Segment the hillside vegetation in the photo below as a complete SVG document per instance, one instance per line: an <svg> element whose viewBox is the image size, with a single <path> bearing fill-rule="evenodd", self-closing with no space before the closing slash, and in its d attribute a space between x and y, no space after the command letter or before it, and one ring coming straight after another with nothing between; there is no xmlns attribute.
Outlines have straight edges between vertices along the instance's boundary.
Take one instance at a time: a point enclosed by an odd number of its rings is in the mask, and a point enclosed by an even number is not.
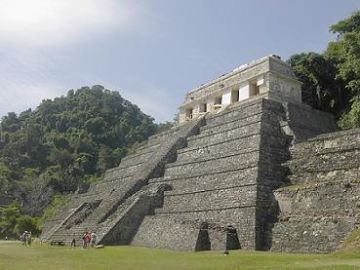
<svg viewBox="0 0 360 270"><path fill-rule="evenodd" d="M9 113L1 119L0 150L0 194L2 199L17 200L21 209L9 211L20 211L32 215L41 215L43 208L53 199L53 194L73 192L78 188L80 184L96 181L106 169L116 166L133 145L144 140L157 131L158 127L152 118L142 113L137 106L122 98L118 92L106 90L101 86L93 86L92 88L84 87L75 91L71 90L64 96L50 100L44 100L34 111L28 110L19 114Z"/></svg>

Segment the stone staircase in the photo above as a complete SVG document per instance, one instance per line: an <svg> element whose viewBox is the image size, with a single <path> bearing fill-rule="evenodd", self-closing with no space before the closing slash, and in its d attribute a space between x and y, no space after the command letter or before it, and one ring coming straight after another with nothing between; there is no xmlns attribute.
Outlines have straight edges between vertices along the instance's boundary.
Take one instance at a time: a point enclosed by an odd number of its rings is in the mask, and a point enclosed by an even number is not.
<svg viewBox="0 0 360 270"><path fill-rule="evenodd" d="M203 121L201 118L196 121L190 122L149 138L145 144L137 148L135 152L124 158L118 167L106 171L102 182L92 185L86 193L73 195L68 205L63 209L52 219L48 220L44 227L41 239L44 241L69 244L74 236L79 240L85 231L96 231L99 237L99 241L109 234L115 225L112 221L116 219L119 212L125 211L127 205L131 205L137 198L141 198L141 189L148 184L148 179L162 175L165 164L175 159L176 149L183 147L186 142L185 138L192 134L196 133Z"/></svg>
<svg viewBox="0 0 360 270"><path fill-rule="evenodd" d="M360 128L321 135L302 143L296 144L291 151L292 158L287 164L291 172L289 179L292 185L280 189L275 192L275 196L279 204L280 209L279 222L275 224L273 231L273 242L272 249L276 251L297 252L330 252L336 250L348 234L354 229L360 226Z"/></svg>

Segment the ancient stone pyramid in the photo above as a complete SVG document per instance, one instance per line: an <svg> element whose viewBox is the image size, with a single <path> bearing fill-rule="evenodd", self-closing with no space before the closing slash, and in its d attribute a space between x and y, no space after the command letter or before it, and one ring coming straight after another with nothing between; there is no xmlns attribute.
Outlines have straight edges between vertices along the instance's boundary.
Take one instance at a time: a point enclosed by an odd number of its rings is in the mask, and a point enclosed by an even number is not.
<svg viewBox="0 0 360 270"><path fill-rule="evenodd" d="M180 122L176 127L152 137L132 154L123 159L119 167L107 171L102 181L73 195L70 201L54 218L46 222L41 238L45 241L69 244L74 235L80 240L82 233L87 230L96 231L99 244L112 245L133 245L180 250L245 249L327 252L336 249L340 243L359 223L359 207L356 202L359 198L359 161L360 131L356 130L317 136L337 129L331 116L297 102L298 94L288 94L298 86L287 66L276 57L269 56L242 67L188 94L186 101L180 109ZM321 244L315 245L316 239L321 239Z"/></svg>

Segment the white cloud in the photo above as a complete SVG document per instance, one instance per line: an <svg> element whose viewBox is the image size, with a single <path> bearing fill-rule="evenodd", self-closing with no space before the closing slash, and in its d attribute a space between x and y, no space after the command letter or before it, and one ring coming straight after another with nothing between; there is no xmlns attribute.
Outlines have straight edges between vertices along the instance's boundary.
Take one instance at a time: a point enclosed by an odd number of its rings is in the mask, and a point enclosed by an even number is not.
<svg viewBox="0 0 360 270"><path fill-rule="evenodd" d="M0 92L0 116L6 115L7 112L14 112L18 113L27 109L28 108L34 109L38 105L39 105L41 100L46 99L53 98L59 95L61 87L55 83L47 82L43 82L35 84L29 85L22 83L8 83L5 88L2 88ZM4 107L7 111L2 111ZM0 83L0 87L2 87L1 82Z"/></svg>
<svg viewBox="0 0 360 270"><path fill-rule="evenodd" d="M118 30L126 31L133 22L136 6L127 0L0 0L0 37L2 44L6 43L19 46L38 46L42 47L57 46L61 46L79 41L83 41L87 39L89 35L100 32L106 32L112 30Z"/></svg>
<svg viewBox="0 0 360 270"><path fill-rule="evenodd" d="M51 60L47 57L35 52L30 52L20 51L15 52L4 50L0 50L0 57L3 61L0 61L0 116L5 114L10 111L19 112L29 108L33 108L40 103L41 100L47 98L52 98L61 94L66 89L49 75L48 70L53 64Z"/></svg>
<svg viewBox="0 0 360 270"><path fill-rule="evenodd" d="M10 111L20 112L30 107L34 108L42 99L55 97L65 93L67 89L79 86L71 84L75 81L82 81L83 78L74 78L75 74L84 73L79 70L74 70L69 67L65 73L61 67L63 63L61 57L66 57L66 49L76 48L77 43L100 39L111 33L124 33L135 30L141 18L140 13L143 7L135 4L130 0L0 0L0 113L0 117Z"/></svg>

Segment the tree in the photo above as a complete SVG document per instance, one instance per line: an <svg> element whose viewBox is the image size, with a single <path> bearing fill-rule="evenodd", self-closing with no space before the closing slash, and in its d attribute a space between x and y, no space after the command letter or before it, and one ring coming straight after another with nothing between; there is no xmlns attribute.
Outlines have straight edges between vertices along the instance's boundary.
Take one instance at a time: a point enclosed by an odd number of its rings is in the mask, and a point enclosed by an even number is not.
<svg viewBox="0 0 360 270"><path fill-rule="evenodd" d="M13 230L13 231L19 235L21 235L22 232L26 231L31 232L33 236L38 236L41 232L40 228L39 230L37 219L28 215L25 215L21 216L16 219L16 225Z"/></svg>
<svg viewBox="0 0 360 270"><path fill-rule="evenodd" d="M0 164L0 197L1 195L2 194L7 193L10 188L10 170L5 164L1 163Z"/></svg>
<svg viewBox="0 0 360 270"><path fill-rule="evenodd" d="M295 73L303 84L302 88L303 94L303 101L316 109L322 110L333 113L341 127L346 128L360 127L360 34L360 11L356 11L349 17L331 26L330 30L337 35L337 40L329 43L327 49L323 54L311 53L304 53L293 55L288 61L293 68Z"/></svg>
<svg viewBox="0 0 360 270"><path fill-rule="evenodd" d="M14 203L7 206L0 207L0 237L3 238L4 236L13 237L17 234L14 231L15 225L16 227L17 220L20 216L20 209L18 205Z"/></svg>
<svg viewBox="0 0 360 270"><path fill-rule="evenodd" d="M338 40L330 45L327 50L327 54L338 63L338 71L337 78L341 78L345 83L345 87L351 94L351 100L348 105L347 109L339 123L342 127L347 128L360 127L360 52L360 11L356 11L350 17L335 24L330 27L332 32L338 34Z"/></svg>
<svg viewBox="0 0 360 270"><path fill-rule="evenodd" d="M303 102L316 109L326 111L335 114L342 111L346 102L346 95L344 92L344 85L341 79L335 79L337 72L336 64L331 60L320 54L310 52L312 53L304 53L291 56L288 62L292 67L295 74L303 84L302 87L302 92Z"/></svg>
<svg viewBox="0 0 360 270"><path fill-rule="evenodd" d="M20 121L17 117L16 113L12 112L9 112L8 115L3 117L1 121L1 126L3 131L15 132L16 131L21 128Z"/></svg>
<svg viewBox="0 0 360 270"><path fill-rule="evenodd" d="M105 172L105 170L113 167L117 165L114 162L113 152L112 152L111 148L105 145L101 145L99 150L98 165L97 165L99 169L103 172Z"/></svg>

